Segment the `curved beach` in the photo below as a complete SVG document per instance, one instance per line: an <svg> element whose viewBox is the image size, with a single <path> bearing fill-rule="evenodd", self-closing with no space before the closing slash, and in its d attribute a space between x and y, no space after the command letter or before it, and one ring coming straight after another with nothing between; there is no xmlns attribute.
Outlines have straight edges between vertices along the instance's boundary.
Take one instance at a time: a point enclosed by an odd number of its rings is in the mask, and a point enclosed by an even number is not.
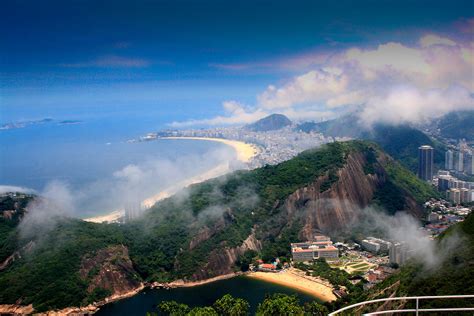
<svg viewBox="0 0 474 316"><path fill-rule="evenodd" d="M144 208L149 208L159 201L171 196L187 186L221 176L231 171L229 163L223 163L203 173L187 179L167 188L148 198L141 202L141 206ZM220 138L196 137L164 137L160 139L184 139L219 142L231 147L235 150L238 160L244 163L248 163L259 151L255 145L233 140L222 139ZM96 216L82 220L96 223L111 222L119 221L118 220L125 215L125 209L119 209L104 215Z"/></svg>
<svg viewBox="0 0 474 316"><path fill-rule="evenodd" d="M337 299L333 292L333 288L328 284L326 284L312 277L304 276L304 272L299 273L293 268L277 273L265 272L255 272L247 274L248 277L292 288L309 294L325 302L333 301Z"/></svg>
<svg viewBox="0 0 474 316"><path fill-rule="evenodd" d="M258 147L256 145L247 143L240 141L219 138L201 137L181 136L172 136L168 137L163 137L160 139L182 139L197 140L206 141L219 142L227 145L231 147L236 151L238 160L245 163L249 162L259 151Z"/></svg>

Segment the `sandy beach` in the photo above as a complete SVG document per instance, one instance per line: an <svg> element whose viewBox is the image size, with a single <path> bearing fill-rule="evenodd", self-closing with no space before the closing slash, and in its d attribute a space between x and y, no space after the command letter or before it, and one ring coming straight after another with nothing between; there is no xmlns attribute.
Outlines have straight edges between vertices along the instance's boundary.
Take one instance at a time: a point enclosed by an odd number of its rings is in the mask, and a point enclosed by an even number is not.
<svg viewBox="0 0 474 316"><path fill-rule="evenodd" d="M185 180L165 189L158 193L142 201L141 206L146 209L151 207L159 201L171 196L187 186L198 183L221 176L231 171L232 171L228 163L223 163L203 173ZM223 143L233 148L236 152L238 160L244 163L248 162L258 153L259 149L255 145L233 140L217 138L193 137L164 137L161 139L186 139L206 141L213 141ZM83 219L84 221L96 223L111 222L115 222L125 215L125 209L119 209L107 214Z"/></svg>
<svg viewBox="0 0 474 316"><path fill-rule="evenodd" d="M236 151L237 155L237 159L242 162L248 162L260 151L256 145L250 144L240 141L224 139L220 138L198 137L163 137L160 139L184 139L195 140L208 141L219 142L227 145L231 147Z"/></svg>
<svg viewBox="0 0 474 316"><path fill-rule="evenodd" d="M325 302L329 301L333 301L337 299L333 292L333 288L329 284L325 284L321 281L313 277L305 276L303 272L300 272L293 268L291 268L285 271L277 273L265 272L254 272L246 275L249 277L277 284L296 289L309 294Z"/></svg>

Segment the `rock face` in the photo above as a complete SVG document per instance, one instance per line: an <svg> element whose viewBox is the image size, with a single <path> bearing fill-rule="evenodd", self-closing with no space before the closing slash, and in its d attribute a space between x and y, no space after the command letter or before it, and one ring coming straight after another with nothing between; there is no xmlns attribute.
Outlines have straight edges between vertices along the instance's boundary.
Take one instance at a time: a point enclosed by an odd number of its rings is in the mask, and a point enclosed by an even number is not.
<svg viewBox="0 0 474 316"><path fill-rule="evenodd" d="M138 275L134 269L128 253L128 248L122 245L117 245L96 251L95 255L86 257L82 259L80 271L81 278L88 281L88 287L87 291L91 293L98 288L110 291L110 295L122 295L141 287Z"/></svg>
<svg viewBox="0 0 474 316"><path fill-rule="evenodd" d="M328 174L321 176L308 185L300 188L288 196L284 201L276 202L274 206L274 215L270 216L271 225L265 226L255 226L250 236L238 248L227 248L215 250L210 254L209 259L205 267L194 274L193 279L201 280L221 274L231 273L239 256L247 250L261 250L263 241L270 236L280 236L284 228L296 221L302 225L299 235L300 240L312 239L317 232L333 235L348 231L353 223L359 220L364 214L361 210L371 204L378 189L385 185L389 179L384 166L393 159L381 152L376 158L376 162L372 164L373 168L369 173L366 169L368 163L365 155L360 152L353 152L348 156L345 165L337 171L337 180L327 187ZM218 221L214 229L205 228L198 233L191 243L191 248L211 237L216 230L226 229L226 225ZM411 195L407 192L403 197L406 202L406 211L417 217L422 214L422 210Z"/></svg>
<svg viewBox="0 0 474 316"><path fill-rule="evenodd" d="M215 250L210 254L208 263L203 268L198 271L193 275L193 279L198 280L206 279L208 278L231 273L234 272L233 267L239 256L244 254L248 250L254 250L258 251L261 250L262 244L259 240L256 239L253 232L239 247L231 248L227 248Z"/></svg>
<svg viewBox="0 0 474 316"><path fill-rule="evenodd" d="M325 191L321 192L320 187L327 177L320 177L310 185L299 189L288 197L284 203L286 211L287 221L291 222L297 218L303 223L303 228L299 235L301 239L311 239L317 231L332 235L346 229L364 215L360 211L371 203L377 189L386 183L387 175L383 167L390 158L384 154L380 154L377 160L375 173L365 174L364 167L367 162L363 154L356 152L348 156L345 166L338 171L338 181ZM421 214L422 210L408 193L405 197L407 207L406 211L418 218Z"/></svg>

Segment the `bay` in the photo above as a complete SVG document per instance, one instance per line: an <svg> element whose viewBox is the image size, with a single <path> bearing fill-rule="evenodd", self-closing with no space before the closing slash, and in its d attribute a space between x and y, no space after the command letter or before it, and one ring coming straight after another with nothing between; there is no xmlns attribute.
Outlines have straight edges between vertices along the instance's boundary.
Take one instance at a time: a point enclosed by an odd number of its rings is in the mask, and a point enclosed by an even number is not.
<svg viewBox="0 0 474 316"><path fill-rule="evenodd" d="M160 289L146 290L132 297L111 303L102 307L95 315L100 316L109 316L144 315L148 312L156 311L156 307L160 302L174 300L180 303L188 304L190 307L203 306L210 306L218 299L226 294L231 294L232 296L244 299L249 302L251 315L255 312L259 304L264 300L266 295L276 293L281 293L290 295L297 294L301 304L317 300L316 298L303 292L298 291L290 288L259 280L252 279L244 276L240 276L234 278L222 280L194 287L169 289Z"/></svg>

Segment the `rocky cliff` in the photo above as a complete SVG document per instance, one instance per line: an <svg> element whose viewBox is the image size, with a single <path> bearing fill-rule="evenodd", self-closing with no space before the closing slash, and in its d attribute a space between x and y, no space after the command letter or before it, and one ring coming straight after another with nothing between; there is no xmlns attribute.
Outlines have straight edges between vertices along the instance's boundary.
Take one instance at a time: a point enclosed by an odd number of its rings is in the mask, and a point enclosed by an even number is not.
<svg viewBox="0 0 474 316"><path fill-rule="evenodd" d="M288 197L284 203L288 221L294 220L296 216L304 224L300 234L300 239L311 239L317 231L332 235L347 229L364 215L359 211L373 203L374 194L377 190L386 184L388 176L384 167L392 158L384 154L380 153L375 164L374 173L368 173L364 170L368 163L363 153L356 152L349 155L343 168L337 171L338 180L328 190L322 191L321 184L326 181L327 176L320 177L311 184L299 189ZM410 194L406 192L401 198L405 199L406 211L417 217L421 216L422 210Z"/></svg>
<svg viewBox="0 0 474 316"><path fill-rule="evenodd" d="M282 201L275 201L273 208L264 222L254 226L252 232L240 247L230 248L218 248L212 251L205 266L193 275L193 279L203 279L217 275L231 272L238 257L249 249L260 251L264 243L281 237L285 229L296 223L301 227L298 233L298 239L305 240L312 239L315 233L320 232L331 235L337 235L349 232L351 226L361 219L364 214L361 210L370 205L374 204L374 197L378 191L385 186L391 177L386 169L389 164L394 163L393 159L382 152L378 152L374 161L370 161L366 152L358 151L353 151L346 158L342 167L336 170L329 171L313 180L307 185L299 188ZM191 249L210 238L220 231L225 230L230 223L224 224L223 220L216 221L214 228L206 227L192 239L190 246ZM404 200L405 208L399 211L406 211L417 217L421 216L423 210L410 193L401 189L399 198ZM331 176L332 171L335 175Z"/></svg>
<svg viewBox="0 0 474 316"><path fill-rule="evenodd" d="M127 247L121 245L118 245L99 250L93 255L86 256L82 259L80 271L81 278L88 283L87 293L92 293L99 290L103 291L104 295L100 299L110 296L122 295L130 292L142 286L139 276L135 270L129 256Z"/></svg>

